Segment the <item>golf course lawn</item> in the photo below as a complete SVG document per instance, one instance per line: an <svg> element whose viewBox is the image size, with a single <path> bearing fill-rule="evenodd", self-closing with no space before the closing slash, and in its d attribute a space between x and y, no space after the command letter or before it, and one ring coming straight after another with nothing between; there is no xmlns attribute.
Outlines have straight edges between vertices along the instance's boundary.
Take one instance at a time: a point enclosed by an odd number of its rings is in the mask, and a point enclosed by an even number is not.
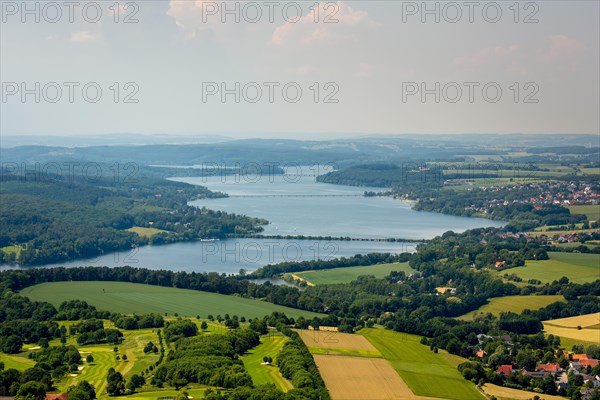
<svg viewBox="0 0 600 400"><path fill-rule="evenodd" d="M239 297L207 292L124 282L71 281L44 283L22 289L21 294L35 301L47 301L58 307L63 301L77 299L85 301L101 310L130 314L134 313L141 314L154 312L163 315L167 313L168 315L193 316L199 315L205 318L209 315L228 314L242 316L249 318L262 317L276 311L282 312L290 317L297 318L301 315L311 318L320 314L277 305L267 302Z"/></svg>

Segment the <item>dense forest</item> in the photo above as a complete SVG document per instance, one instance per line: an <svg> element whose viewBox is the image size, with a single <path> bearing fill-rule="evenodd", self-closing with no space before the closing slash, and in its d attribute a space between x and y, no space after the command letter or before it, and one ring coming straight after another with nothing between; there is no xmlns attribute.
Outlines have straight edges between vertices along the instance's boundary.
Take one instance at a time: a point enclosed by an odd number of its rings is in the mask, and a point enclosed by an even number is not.
<svg viewBox="0 0 600 400"><path fill-rule="evenodd" d="M189 206L186 201L203 197L222 196L203 187L156 178L137 177L118 181L107 179L92 181L88 179L47 181L24 180L12 175L4 174L0 192L0 223L3 227L0 239L0 262L16 262L22 265L32 265L84 258L93 258L111 251L124 250L148 244L161 244L205 238L222 238L259 232L268 221ZM127 230L133 227L151 228L161 230L150 238Z"/></svg>

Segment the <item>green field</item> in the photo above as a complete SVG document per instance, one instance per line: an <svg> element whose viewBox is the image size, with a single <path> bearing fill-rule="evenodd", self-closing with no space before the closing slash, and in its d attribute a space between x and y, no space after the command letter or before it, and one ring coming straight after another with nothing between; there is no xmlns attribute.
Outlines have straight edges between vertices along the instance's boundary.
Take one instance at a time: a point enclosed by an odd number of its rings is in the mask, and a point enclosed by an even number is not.
<svg viewBox="0 0 600 400"><path fill-rule="evenodd" d="M558 301L565 302L563 295L531 295L529 296L509 296L491 299L489 303L476 310L463 315L457 318L461 320L472 320L476 314L480 314L491 313L496 316L499 316L501 312L513 312L519 314L526 309L537 310Z"/></svg>
<svg viewBox="0 0 600 400"><path fill-rule="evenodd" d="M66 390L69 386L74 385L83 380L86 380L94 386L98 395L106 395L105 391L107 383L106 381L107 373L109 368L114 368L125 375L128 371L127 369L133 365L133 361L116 361L116 353L113 352L113 346L105 345L96 345L94 346L84 346L78 347L84 360L90 353L94 358L94 362L91 363L83 362L83 368L79 373L74 376L68 375L58 384L59 389ZM129 358L129 353L126 354Z"/></svg>
<svg viewBox="0 0 600 400"><path fill-rule="evenodd" d="M177 312L180 316L201 316L225 314L243 316L247 318L253 318L265 316L274 311L282 312L291 317L297 318L302 315L308 318L323 315L277 305L257 300L199 291L121 282L106 282L84 281L82 282L57 282L45 283L22 289L21 294L37 301L47 301L57 306L63 301L75 299L84 300L102 310L121 313L135 313L140 314L153 312L172 315Z"/></svg>
<svg viewBox="0 0 600 400"><path fill-rule="evenodd" d="M582 243L578 242L568 242L566 243L558 243L556 246L560 248L571 248L578 247L582 245ZM594 249L600 246L600 245L599 241L597 241L591 240L593 241L588 241L584 244L583 245L591 249Z"/></svg>
<svg viewBox="0 0 600 400"><path fill-rule="evenodd" d="M0 362L4 363L4 369L10 369L12 368L21 371L31 368L35 365L34 361L27 358L27 352L15 355L11 355L0 352Z"/></svg>
<svg viewBox="0 0 600 400"><path fill-rule="evenodd" d="M565 276L572 282L579 283L591 282L600 279L600 254L569 253L551 252L549 254L550 260L530 261L529 259L524 267L517 267L499 272L503 275L504 273L515 274L520 277L525 281L532 279L537 279L544 283L549 283L562 277Z"/></svg>
<svg viewBox="0 0 600 400"><path fill-rule="evenodd" d="M369 350L349 349L343 348L317 347L308 347L311 354L316 355L332 355L339 356L358 357L379 358L383 358L379 351Z"/></svg>
<svg viewBox="0 0 600 400"><path fill-rule="evenodd" d="M101 345L79 346L75 344L74 337L69 337L68 344L77 346L81 354L84 361L89 353L94 357L94 361L90 363L83 361L82 368L79 373L74 376L68 375L60 381L59 387L64 391L70 386L76 384L82 380L86 380L94 385L98 394L104 394L106 387L106 377L109 368L113 368L124 375L126 378L134 374L139 374L149 366L157 361L159 357L157 354L147 354L143 353L143 348L147 343L151 341L158 344L158 336L152 329L142 329L133 331L121 330L124 334L124 340L118 347L119 351L116 353L113 351L114 345ZM127 354L128 361L116 360L117 355L122 356ZM114 327L110 321L106 320L104 322L105 327Z"/></svg>
<svg viewBox="0 0 600 400"><path fill-rule="evenodd" d="M582 214L586 215L589 221L596 221L600 219L600 205L577 205L575 206L568 206L567 208L570 210L571 214Z"/></svg>
<svg viewBox="0 0 600 400"><path fill-rule="evenodd" d="M133 232L143 237L147 237L149 238L159 233L163 232L167 232L167 231L155 228L151 228L135 226L126 230L132 232Z"/></svg>
<svg viewBox="0 0 600 400"><path fill-rule="evenodd" d="M285 392L293 388L292 384L282 376L275 364L275 360L281 349L288 340L288 338L280 334L275 335L265 335L261 337L261 344L254 348L241 358L255 385L260 385L272 383L279 389ZM263 363L263 356L268 356L274 359L273 364L269 365Z"/></svg>
<svg viewBox="0 0 600 400"><path fill-rule="evenodd" d="M416 395L435 397L446 399L469 400L485 398L477 391L474 384L464 379L456 367L460 363L466 360L459 357L451 355L442 350L437 354L431 351L428 346L420 344L420 336L401 333L383 329L371 328L366 328L357 332L366 337L384 356Z"/></svg>
<svg viewBox="0 0 600 400"><path fill-rule="evenodd" d="M156 400L164 398L167 399L173 399L179 394L183 391L188 392L189 399L199 399L204 398L204 393L207 388L197 387L193 386L184 388L179 391L175 390L163 390L151 391L135 393L130 395L124 396L110 397L110 399L117 400Z"/></svg>
<svg viewBox="0 0 600 400"><path fill-rule="evenodd" d="M10 245L8 246L0 247L0 251L2 251L7 254L9 254L14 253L16 258L18 259L20 256L21 250L22 250L21 246L15 245Z"/></svg>
<svg viewBox="0 0 600 400"><path fill-rule="evenodd" d="M409 267L408 262L403 263L397 263L379 264L368 266L362 266L342 268L337 268L325 270L300 272L295 274L315 285L325 284L346 283L350 282L362 275L373 275L377 278L383 278L393 271L404 271L407 275L414 271Z"/></svg>

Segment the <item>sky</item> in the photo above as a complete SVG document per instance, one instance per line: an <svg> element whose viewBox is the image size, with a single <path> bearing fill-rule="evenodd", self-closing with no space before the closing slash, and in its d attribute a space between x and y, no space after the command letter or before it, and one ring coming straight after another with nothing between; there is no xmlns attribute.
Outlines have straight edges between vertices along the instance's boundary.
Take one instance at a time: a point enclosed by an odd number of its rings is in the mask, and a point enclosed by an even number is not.
<svg viewBox="0 0 600 400"><path fill-rule="evenodd" d="M471 2L349 1L331 2L301 1L160 1L0 1L0 66L0 135L94 135L125 132L189 135L223 134L232 137L316 138L328 134L483 133L599 133L599 124L599 25L600 5L599 1Z"/></svg>

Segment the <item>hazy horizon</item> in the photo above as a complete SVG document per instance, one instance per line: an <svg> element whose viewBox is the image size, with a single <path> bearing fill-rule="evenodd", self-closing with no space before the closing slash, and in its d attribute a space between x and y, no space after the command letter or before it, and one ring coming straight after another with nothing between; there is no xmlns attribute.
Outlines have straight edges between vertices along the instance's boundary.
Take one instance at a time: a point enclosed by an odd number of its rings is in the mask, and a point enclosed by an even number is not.
<svg viewBox="0 0 600 400"><path fill-rule="evenodd" d="M96 10L85 15L77 6L70 21L66 9L57 10L38 2L39 15L24 14L19 2L3 2L1 49L2 97L1 135L103 135L109 132L169 132L176 135L212 134L241 137L316 138L375 134L480 133L509 132L531 134L548 132L599 133L599 33L600 2L583 1L520 2L516 9L512 3L476 2L472 11L460 3L359 1L320 2L277 2L273 12L260 3L228 2L235 15L227 14L218 1L130 1L117 10L106 3L96 3Z"/></svg>

